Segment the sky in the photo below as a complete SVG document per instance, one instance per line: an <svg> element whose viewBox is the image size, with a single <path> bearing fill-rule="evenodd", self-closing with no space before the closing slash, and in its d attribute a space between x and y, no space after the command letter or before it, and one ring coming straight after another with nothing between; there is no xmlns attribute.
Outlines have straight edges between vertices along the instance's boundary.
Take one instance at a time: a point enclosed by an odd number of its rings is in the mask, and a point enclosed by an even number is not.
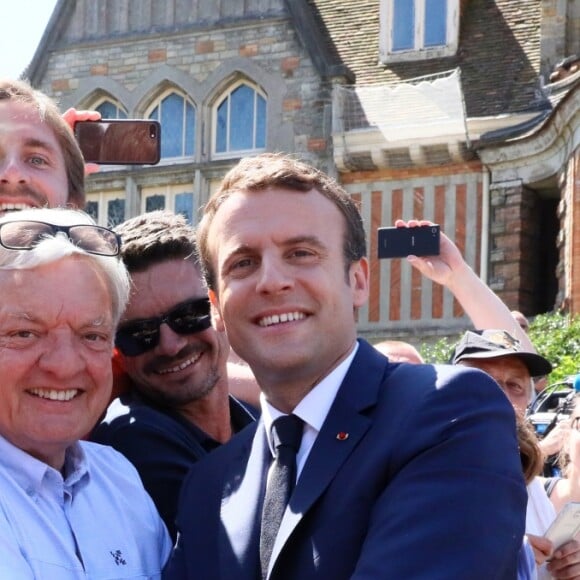
<svg viewBox="0 0 580 580"><path fill-rule="evenodd" d="M33 56L56 4L56 0L0 0L0 6L2 10L2 33L0 37L0 77L5 77L15 79L19 77L29 63Z"/></svg>

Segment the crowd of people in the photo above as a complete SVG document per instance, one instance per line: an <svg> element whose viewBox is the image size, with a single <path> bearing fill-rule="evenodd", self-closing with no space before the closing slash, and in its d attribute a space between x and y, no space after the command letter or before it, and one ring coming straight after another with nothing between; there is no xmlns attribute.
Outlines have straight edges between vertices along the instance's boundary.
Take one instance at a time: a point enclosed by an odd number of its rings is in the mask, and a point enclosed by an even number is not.
<svg viewBox="0 0 580 580"><path fill-rule="evenodd" d="M283 153L243 158L227 174L207 204L196 230L172 211L156 211L132 218L113 229L98 226L83 210L85 164L70 127L79 119L96 119L94 112L60 111L52 100L22 81L0 81L0 349L0 577L18 579L136 578L197 579L488 579L580 578L580 543L574 538L555 546L543 534L568 501L579 501L580 406L549 440L538 442L524 418L537 378L550 375L551 363L536 352L527 335L527 319L512 313L470 268L453 242L442 233L439 256L407 258L413 267L454 294L473 324L458 343L449 365L427 364L415 348L401 340L372 344L357 336L356 313L369 297L369 267L364 224L355 202L330 176ZM540 476L545 454L562 449L563 477L545 482ZM415 227L429 222L398 220L397 227Z"/></svg>

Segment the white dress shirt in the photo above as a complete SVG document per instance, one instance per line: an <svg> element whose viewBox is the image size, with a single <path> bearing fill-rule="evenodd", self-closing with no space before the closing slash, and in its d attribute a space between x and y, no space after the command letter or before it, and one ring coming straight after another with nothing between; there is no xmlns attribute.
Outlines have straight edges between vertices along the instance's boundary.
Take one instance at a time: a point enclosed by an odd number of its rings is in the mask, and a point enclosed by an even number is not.
<svg viewBox="0 0 580 580"><path fill-rule="evenodd" d="M300 448L297 454L297 480L300 475L310 452L332 405L339 389L358 349L358 342L356 342L351 352L330 374L325 377L301 400L292 413L304 421L304 429ZM267 440L273 457L275 456L272 442L271 429L273 421L284 414L266 401L265 396L261 393L260 402Z"/></svg>

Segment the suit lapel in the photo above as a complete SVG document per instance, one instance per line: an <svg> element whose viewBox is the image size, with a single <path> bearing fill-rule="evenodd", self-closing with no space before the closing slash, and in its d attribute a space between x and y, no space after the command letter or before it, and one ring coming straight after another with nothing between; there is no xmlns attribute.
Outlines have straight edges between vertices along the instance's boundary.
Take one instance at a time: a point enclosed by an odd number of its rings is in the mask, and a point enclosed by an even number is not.
<svg viewBox="0 0 580 580"><path fill-rule="evenodd" d="M253 577L259 569L259 535L260 519L263 494L264 473L270 459L265 437L263 421L259 420L253 438L247 441L239 454L231 461L227 471L222 495L221 518L224 535L220 556L223 578L231 578L231 572L243 570L248 572L248 577Z"/></svg>
<svg viewBox="0 0 580 580"><path fill-rule="evenodd" d="M383 381L388 362L364 341L359 343L359 350L339 390L332 406L306 462L283 518L273 551L270 566L270 571L289 537L300 521L332 481L336 474L373 423L366 415L361 414L361 411L376 404L379 387Z"/></svg>

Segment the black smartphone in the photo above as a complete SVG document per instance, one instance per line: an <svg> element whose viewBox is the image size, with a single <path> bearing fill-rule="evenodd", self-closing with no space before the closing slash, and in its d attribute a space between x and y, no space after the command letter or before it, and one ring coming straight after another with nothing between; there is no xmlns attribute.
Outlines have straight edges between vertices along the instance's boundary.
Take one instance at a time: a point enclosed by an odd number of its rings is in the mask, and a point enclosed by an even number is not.
<svg viewBox="0 0 580 580"><path fill-rule="evenodd" d="M159 121L139 119L104 119L99 121L76 121L74 129L75 137L83 154L85 162L104 164L157 164L160 159L160 151L161 127Z"/></svg>
<svg viewBox="0 0 580 580"><path fill-rule="evenodd" d="M406 227L386 227L378 228L378 258L401 258L409 255L426 256L439 255L440 249L440 225L430 225L428 226Z"/></svg>

